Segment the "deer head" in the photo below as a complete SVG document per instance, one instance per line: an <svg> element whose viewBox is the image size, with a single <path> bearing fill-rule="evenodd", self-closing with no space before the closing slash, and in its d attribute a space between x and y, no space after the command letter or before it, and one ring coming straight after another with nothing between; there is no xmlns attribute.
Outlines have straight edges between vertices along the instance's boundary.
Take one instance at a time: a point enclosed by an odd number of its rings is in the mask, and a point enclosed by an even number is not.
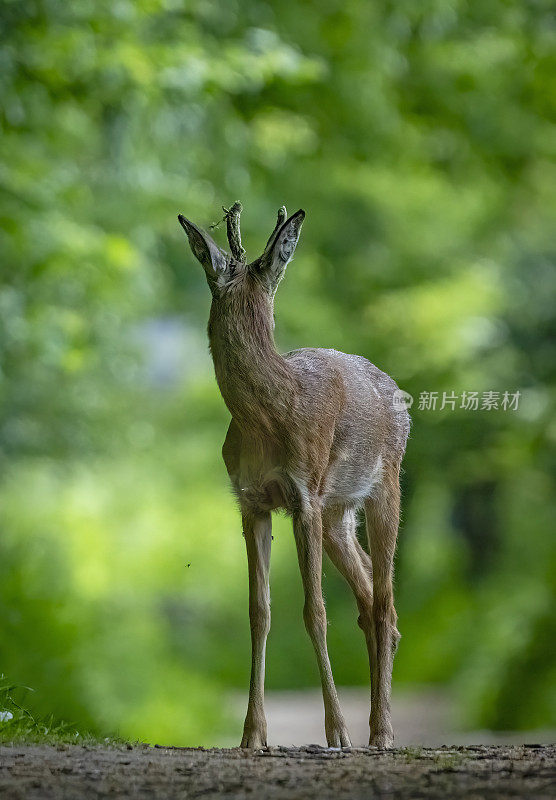
<svg viewBox="0 0 556 800"><path fill-rule="evenodd" d="M228 253L217 245L209 234L180 214L178 219L187 235L192 252L204 268L209 286L214 298L220 297L233 287L243 283L247 276L252 276L270 297L274 296L278 285L284 274L287 265L292 258L299 238L305 212L301 209L288 219L285 206L279 209L275 227L261 256L250 263L246 263L246 253L241 244L240 224L241 204L237 202L228 210L224 208L230 252Z"/></svg>

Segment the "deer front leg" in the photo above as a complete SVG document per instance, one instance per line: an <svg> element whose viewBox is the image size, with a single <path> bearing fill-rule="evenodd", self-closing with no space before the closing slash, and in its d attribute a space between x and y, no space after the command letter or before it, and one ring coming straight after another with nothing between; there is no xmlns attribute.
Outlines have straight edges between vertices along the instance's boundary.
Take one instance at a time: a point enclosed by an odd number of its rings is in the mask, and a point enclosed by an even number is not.
<svg viewBox="0 0 556 800"><path fill-rule="evenodd" d="M258 749L267 746L267 728L264 710L264 687L266 642L270 626L270 607L269 570L271 546L271 517L269 512L258 513L249 511L242 514L243 528L247 552L249 580L249 610L252 650L251 674L248 707L245 721L241 747Z"/></svg>
<svg viewBox="0 0 556 800"><path fill-rule="evenodd" d="M325 713L325 729L328 747L351 747L349 735L342 715L334 682L327 649L326 634L327 623L321 583L322 567L322 522L320 508L315 504L311 509L298 512L294 515L294 531L305 597L304 611L303 613L305 625L312 642L316 654L322 687Z"/></svg>

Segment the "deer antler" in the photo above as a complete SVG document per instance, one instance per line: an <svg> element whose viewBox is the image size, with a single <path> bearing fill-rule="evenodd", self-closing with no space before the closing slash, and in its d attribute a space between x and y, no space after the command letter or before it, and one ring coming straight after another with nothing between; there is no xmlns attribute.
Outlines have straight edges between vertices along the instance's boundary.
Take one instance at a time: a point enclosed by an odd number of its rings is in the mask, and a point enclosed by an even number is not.
<svg viewBox="0 0 556 800"><path fill-rule="evenodd" d="M276 225L268 240L265 249L265 253L269 248L272 243L273 243L275 236L282 225L285 221L287 217L287 211L285 206L282 206L278 211Z"/></svg>
<svg viewBox="0 0 556 800"><path fill-rule="evenodd" d="M245 261L246 252L241 243L240 222L240 216L243 209L242 204L237 200L229 209L223 208L227 224L227 237L232 255L236 261L243 262Z"/></svg>

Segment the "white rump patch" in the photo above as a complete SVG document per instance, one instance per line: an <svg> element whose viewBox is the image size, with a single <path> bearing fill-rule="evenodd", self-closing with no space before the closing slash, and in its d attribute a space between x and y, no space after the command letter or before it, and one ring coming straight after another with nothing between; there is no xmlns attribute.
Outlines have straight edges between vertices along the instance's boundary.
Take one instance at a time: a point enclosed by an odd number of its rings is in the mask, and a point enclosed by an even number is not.
<svg viewBox="0 0 556 800"><path fill-rule="evenodd" d="M375 465L369 479L368 490L368 496L373 494L375 488L381 484L383 475L383 460L381 455L379 455Z"/></svg>
<svg viewBox="0 0 556 800"><path fill-rule="evenodd" d="M337 459L327 480L327 490L324 497L325 503L333 503L355 505L361 504L365 498L371 497L382 482L383 472L383 456L379 455L370 473L355 475L348 468L343 473L341 467L346 464L346 457Z"/></svg>

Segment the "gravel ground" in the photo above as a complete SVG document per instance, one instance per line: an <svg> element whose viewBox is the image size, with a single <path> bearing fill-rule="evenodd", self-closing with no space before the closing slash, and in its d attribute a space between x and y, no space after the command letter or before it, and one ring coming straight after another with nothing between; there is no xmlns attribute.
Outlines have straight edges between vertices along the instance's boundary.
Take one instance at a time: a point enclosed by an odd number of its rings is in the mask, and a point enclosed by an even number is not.
<svg viewBox="0 0 556 800"><path fill-rule="evenodd" d="M16 746L0 748L0 794L4 800L79 800L106 798L208 798L224 796L228 798L331 798L335 800L365 798L465 798L471 800L482 798L528 798L536 800L553 799L556 795L556 746L527 745L521 746L468 746L433 748L402 748L390 751L379 751L373 748L357 748L335 751L316 746L282 748L274 747L258 751L149 747L145 745L116 749L69 746Z"/></svg>

